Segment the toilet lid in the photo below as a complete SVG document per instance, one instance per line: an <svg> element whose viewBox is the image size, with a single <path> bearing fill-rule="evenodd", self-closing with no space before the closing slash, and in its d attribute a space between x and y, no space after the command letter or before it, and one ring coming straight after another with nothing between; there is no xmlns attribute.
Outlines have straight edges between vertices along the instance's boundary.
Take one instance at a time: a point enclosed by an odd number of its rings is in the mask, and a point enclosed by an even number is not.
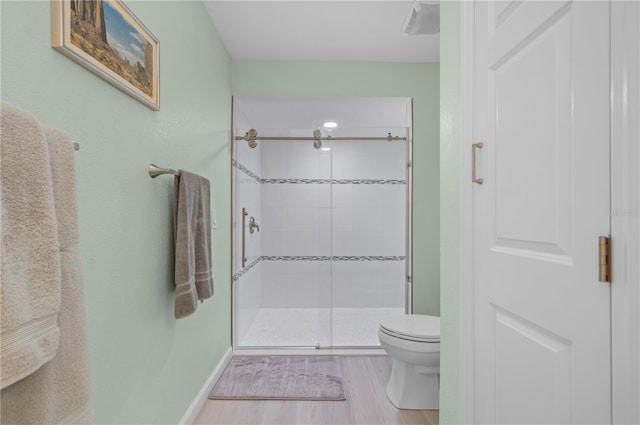
<svg viewBox="0 0 640 425"><path fill-rule="evenodd" d="M392 316L382 321L380 327L382 331L390 335L417 341L432 342L439 342L440 338L440 318L435 316L412 314L397 316Z"/></svg>

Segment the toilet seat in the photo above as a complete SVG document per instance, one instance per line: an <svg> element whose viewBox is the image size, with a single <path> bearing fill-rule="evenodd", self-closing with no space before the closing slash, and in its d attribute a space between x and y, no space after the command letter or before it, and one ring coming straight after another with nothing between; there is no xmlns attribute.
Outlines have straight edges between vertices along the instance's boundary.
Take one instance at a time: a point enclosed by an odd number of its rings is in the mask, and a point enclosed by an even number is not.
<svg viewBox="0 0 640 425"><path fill-rule="evenodd" d="M392 337L398 338L410 341L426 343L440 343L440 318L435 316L405 314L407 315L389 317L380 323L380 331Z"/></svg>

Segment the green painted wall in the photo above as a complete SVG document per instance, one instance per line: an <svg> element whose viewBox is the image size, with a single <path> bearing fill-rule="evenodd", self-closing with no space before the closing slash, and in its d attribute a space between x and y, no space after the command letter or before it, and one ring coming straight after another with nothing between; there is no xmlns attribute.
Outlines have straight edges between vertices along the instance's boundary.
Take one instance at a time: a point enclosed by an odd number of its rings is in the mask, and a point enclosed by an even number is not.
<svg viewBox="0 0 640 425"><path fill-rule="evenodd" d="M459 168L460 72L460 3L456 1L443 1L441 5L441 63L440 132L440 217L441 303L441 377L440 424L459 424L458 402L459 398L459 375L458 371L459 349L459 182Z"/></svg>
<svg viewBox="0 0 640 425"><path fill-rule="evenodd" d="M128 6L161 42L161 112L152 111L49 47L49 1L2 1L1 98L32 112L44 122L65 129L82 145L76 159L80 226L97 424L144 424L177 423L230 344L230 184L230 60L201 2L191 1L127 1ZM166 167L187 169L208 177L212 183L213 202L220 225L213 233L215 298L199 305L196 314L176 322L173 316L172 216L173 180L169 175L151 179L146 172L150 162Z"/></svg>
<svg viewBox="0 0 640 425"><path fill-rule="evenodd" d="M294 96L396 97L413 97L414 106L414 309L416 313L440 315L439 226L439 64L397 63L330 62L286 62L234 61L232 67L233 95Z"/></svg>

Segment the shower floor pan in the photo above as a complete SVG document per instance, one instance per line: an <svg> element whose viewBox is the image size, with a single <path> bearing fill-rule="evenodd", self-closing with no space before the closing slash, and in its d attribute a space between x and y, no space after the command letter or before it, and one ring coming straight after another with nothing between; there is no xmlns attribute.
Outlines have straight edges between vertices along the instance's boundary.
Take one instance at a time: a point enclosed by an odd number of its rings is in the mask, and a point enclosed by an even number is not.
<svg viewBox="0 0 640 425"><path fill-rule="evenodd" d="M236 346L240 348L263 347L380 347L377 333L380 322L386 317L404 313L404 308L265 308L258 310L255 318L245 335L241 337Z"/></svg>

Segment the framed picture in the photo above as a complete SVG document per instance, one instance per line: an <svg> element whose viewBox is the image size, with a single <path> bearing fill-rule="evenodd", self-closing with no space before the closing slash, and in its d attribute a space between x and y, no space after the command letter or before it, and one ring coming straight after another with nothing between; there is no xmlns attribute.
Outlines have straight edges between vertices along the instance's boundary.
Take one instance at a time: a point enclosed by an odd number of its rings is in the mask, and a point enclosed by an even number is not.
<svg viewBox="0 0 640 425"><path fill-rule="evenodd" d="M159 94L159 42L153 35L120 0L51 0L51 43L52 47L155 111L160 109Z"/></svg>

